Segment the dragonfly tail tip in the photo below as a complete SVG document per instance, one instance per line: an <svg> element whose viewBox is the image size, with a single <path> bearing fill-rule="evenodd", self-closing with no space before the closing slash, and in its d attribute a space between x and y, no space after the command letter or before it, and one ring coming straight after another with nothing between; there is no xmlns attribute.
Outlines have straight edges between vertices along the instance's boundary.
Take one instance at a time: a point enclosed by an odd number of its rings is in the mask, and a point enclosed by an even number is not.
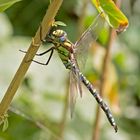
<svg viewBox="0 0 140 140"><path fill-rule="evenodd" d="M116 134L118 130L118 129L117 125L115 125L114 127L113 125L115 132Z"/></svg>

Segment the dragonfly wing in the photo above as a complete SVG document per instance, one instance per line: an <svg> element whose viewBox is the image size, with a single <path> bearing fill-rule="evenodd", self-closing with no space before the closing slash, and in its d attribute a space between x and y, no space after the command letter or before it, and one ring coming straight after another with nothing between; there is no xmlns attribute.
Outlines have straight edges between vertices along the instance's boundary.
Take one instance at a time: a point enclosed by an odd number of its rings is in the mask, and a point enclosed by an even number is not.
<svg viewBox="0 0 140 140"><path fill-rule="evenodd" d="M72 62L71 60L72 64L70 75L70 103L71 115L71 117L74 111L74 107L76 102L76 100L78 93L81 95L82 98L82 90L80 76L80 72L78 66L76 62L76 60L74 60L74 56L73 55L73 60Z"/></svg>
<svg viewBox="0 0 140 140"><path fill-rule="evenodd" d="M101 17L101 14L99 14L95 19L93 22L81 36L79 40L74 44L75 53L76 59L78 63L78 67L79 65L80 69L83 69L84 66L86 61L88 48L91 46L94 41L96 41L101 31L104 27L105 19Z"/></svg>
<svg viewBox="0 0 140 140"><path fill-rule="evenodd" d="M71 55L72 59L73 57L72 62L74 65L71 70L73 71L73 77L75 77L77 81L77 84L78 92L82 98L82 90L80 77L80 73L78 72L80 72L78 63L77 62L75 54L74 53L72 57Z"/></svg>
<svg viewBox="0 0 140 140"><path fill-rule="evenodd" d="M77 93L78 93L77 88L77 82L75 77L73 71L70 71L70 81L69 94L69 98L70 108L71 118L73 116L74 108L76 103Z"/></svg>

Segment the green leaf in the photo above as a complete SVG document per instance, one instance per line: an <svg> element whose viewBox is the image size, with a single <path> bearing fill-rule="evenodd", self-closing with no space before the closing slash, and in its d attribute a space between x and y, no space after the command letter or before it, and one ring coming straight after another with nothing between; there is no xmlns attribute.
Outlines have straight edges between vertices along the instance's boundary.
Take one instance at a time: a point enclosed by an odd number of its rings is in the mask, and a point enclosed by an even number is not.
<svg viewBox="0 0 140 140"><path fill-rule="evenodd" d="M107 40L108 42L109 33L108 28L103 28L99 35L98 39L99 41L102 45L102 46L106 46Z"/></svg>
<svg viewBox="0 0 140 140"><path fill-rule="evenodd" d="M6 112L4 115L0 116L0 125L3 125L2 129L3 133L8 127L8 114Z"/></svg>
<svg viewBox="0 0 140 140"><path fill-rule="evenodd" d="M0 12L3 12L4 11L15 3L20 1L22 0L0 0Z"/></svg>
<svg viewBox="0 0 140 140"><path fill-rule="evenodd" d="M121 32L125 30L126 30L126 29L128 26L128 20L127 18L115 4L112 0L92 0L93 3L99 12L103 14L101 15L104 16L106 20L109 24L109 25L117 30L117 32Z"/></svg>
<svg viewBox="0 0 140 140"><path fill-rule="evenodd" d="M64 22L60 21L55 21L54 24L57 25L62 26L66 26L66 24Z"/></svg>
<svg viewBox="0 0 140 140"><path fill-rule="evenodd" d="M1 119L0 121L0 125L2 125L4 121L4 120Z"/></svg>
<svg viewBox="0 0 140 140"><path fill-rule="evenodd" d="M8 126L8 119L6 117L3 123L3 127L2 130L3 132L7 130Z"/></svg>

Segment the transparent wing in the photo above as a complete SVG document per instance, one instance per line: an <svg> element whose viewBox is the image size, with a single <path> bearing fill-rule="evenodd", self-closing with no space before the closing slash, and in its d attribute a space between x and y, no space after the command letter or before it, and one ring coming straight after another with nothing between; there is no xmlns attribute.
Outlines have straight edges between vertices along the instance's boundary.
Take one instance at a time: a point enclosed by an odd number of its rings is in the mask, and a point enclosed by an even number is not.
<svg viewBox="0 0 140 140"><path fill-rule="evenodd" d="M70 108L71 118L73 116L74 108L76 103L76 99L78 94L77 85L77 81L74 75L73 71L70 71L70 81L69 94L69 100Z"/></svg>
<svg viewBox="0 0 140 140"><path fill-rule="evenodd" d="M80 69L81 70L82 70L85 64L87 56L88 50L88 49L94 41L96 41L99 35L99 34L104 27L105 19L101 17L101 14L99 14L95 19L93 22L81 36L79 40L74 44L75 56L78 63L78 65Z"/></svg>
<svg viewBox="0 0 140 140"><path fill-rule="evenodd" d="M79 93L82 98L82 90L80 77L79 72L80 72L78 64L76 58L74 54L71 54L71 59L72 57L71 62L73 66L72 69L71 69L73 72L73 77L75 77L77 82L78 93ZM73 64L74 64L75 65L73 65Z"/></svg>
<svg viewBox="0 0 140 140"><path fill-rule="evenodd" d="M71 61L71 65L72 65L70 73L70 89L69 93L70 97L69 100L70 98L70 104L71 118L73 114L76 101L77 96L79 93L82 98L82 90L80 78L80 72L75 59L74 60L74 55L73 58Z"/></svg>

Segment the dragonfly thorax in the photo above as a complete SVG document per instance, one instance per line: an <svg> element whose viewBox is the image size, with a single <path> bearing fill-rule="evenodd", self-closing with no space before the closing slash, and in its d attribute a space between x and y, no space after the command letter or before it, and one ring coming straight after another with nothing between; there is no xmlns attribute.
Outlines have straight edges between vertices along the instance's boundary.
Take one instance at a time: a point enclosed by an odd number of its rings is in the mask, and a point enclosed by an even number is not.
<svg viewBox="0 0 140 140"><path fill-rule="evenodd" d="M67 33L64 31L60 29L55 29L57 30L53 30L51 33L50 31L49 38L51 41L51 43L53 43L57 49L61 46L62 47L66 49L68 51L70 52L68 53L73 53L73 49L72 46L73 46L71 42L69 41L67 37Z"/></svg>
<svg viewBox="0 0 140 140"><path fill-rule="evenodd" d="M63 43L64 42L67 40L67 33L65 31L58 29L56 30L54 30L51 34L51 39L55 42Z"/></svg>

